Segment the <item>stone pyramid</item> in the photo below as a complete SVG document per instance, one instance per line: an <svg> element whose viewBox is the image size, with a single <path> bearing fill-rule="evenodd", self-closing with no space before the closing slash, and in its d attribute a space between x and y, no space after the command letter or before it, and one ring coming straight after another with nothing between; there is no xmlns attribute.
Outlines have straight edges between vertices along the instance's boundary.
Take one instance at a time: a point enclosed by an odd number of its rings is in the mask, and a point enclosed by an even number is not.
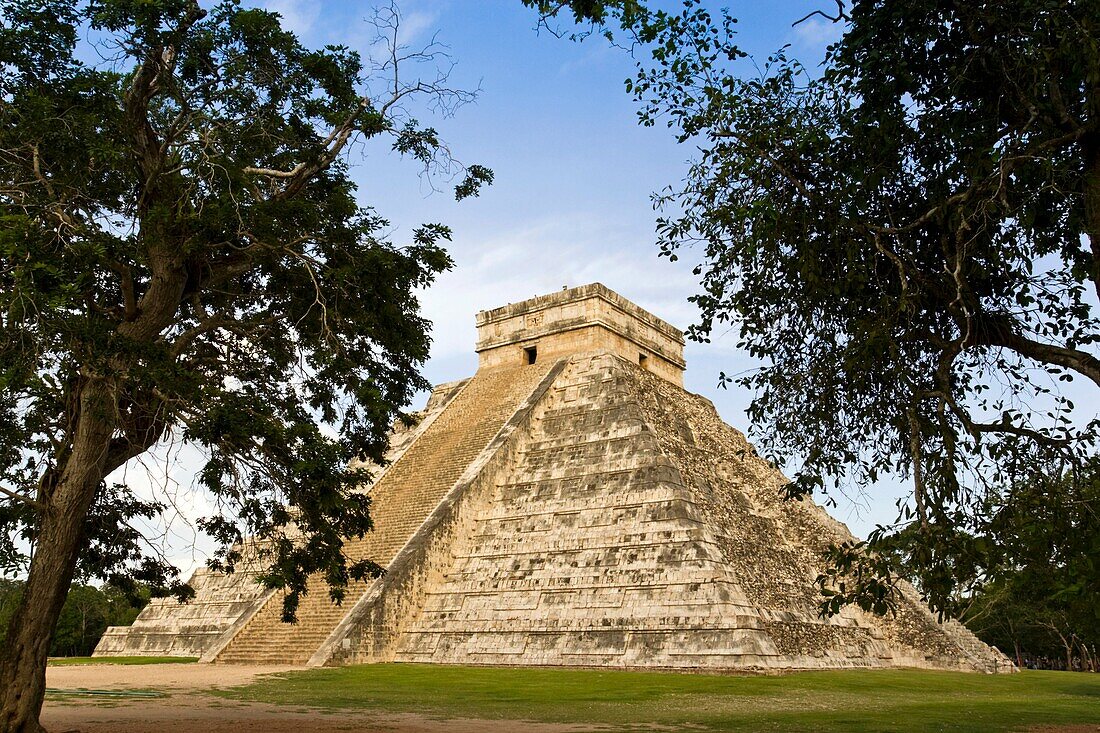
<svg viewBox="0 0 1100 733"><path fill-rule="evenodd" d="M895 615L882 618L851 609L826 620L818 616L816 580L825 546L853 536L814 503L781 501L782 475L757 456L741 433L722 422L709 400L683 390L682 332L597 283L480 313L477 318L479 369L473 378L436 387L416 427L394 434L388 467L369 488L377 530L347 546L349 557L374 559L388 568L384 578L352 587L343 606L332 605L320 578L311 583L294 626L280 622L281 596L238 576L201 575L198 596L189 606L163 600L145 610L132 627L109 629L96 654L188 654L215 662L332 665L385 661L501 665L540 665L759 670L907 666L992 672L1013 670L1010 661L952 620L940 624L908 587Z"/></svg>

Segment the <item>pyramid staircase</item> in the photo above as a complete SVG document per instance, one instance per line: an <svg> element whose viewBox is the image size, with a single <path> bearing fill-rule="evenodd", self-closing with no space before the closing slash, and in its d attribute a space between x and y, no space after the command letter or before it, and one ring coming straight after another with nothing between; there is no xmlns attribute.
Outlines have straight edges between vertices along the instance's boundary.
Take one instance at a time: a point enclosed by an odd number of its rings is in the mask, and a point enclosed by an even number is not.
<svg viewBox="0 0 1100 733"><path fill-rule="evenodd" d="M467 383L441 413L382 476L370 491L375 530L345 544L345 552L351 562L369 558L386 567L473 461L551 368L551 362L481 372ZM336 605L330 598L325 580L319 575L310 578L297 613L299 621L293 625L281 621L283 595L275 593L215 658L220 663L277 664L306 664L345 615L350 605L369 588L372 581L349 583L344 604Z"/></svg>
<svg viewBox="0 0 1100 733"><path fill-rule="evenodd" d="M294 625L281 622L283 594L265 591L237 615L213 584L205 602L218 623L194 630L191 611L164 606L131 632L112 635L114 653L148 644L204 645L206 662L327 665L385 662L763 670L905 666L997 672L1015 669L1009 660L954 621L939 623L912 588L903 586L895 615L880 618L849 607L831 618L820 618L817 579L825 549L854 536L812 501L782 501L783 475L757 455L743 435L722 421L710 401L683 390L682 332L596 283L482 312L477 315L479 368L474 378L437 387L418 426L392 435L389 467L369 486L375 530L344 545L349 561L371 559L387 568L382 579L351 583L341 606L332 602L323 578L311 576ZM191 636L170 639L173 624Z"/></svg>

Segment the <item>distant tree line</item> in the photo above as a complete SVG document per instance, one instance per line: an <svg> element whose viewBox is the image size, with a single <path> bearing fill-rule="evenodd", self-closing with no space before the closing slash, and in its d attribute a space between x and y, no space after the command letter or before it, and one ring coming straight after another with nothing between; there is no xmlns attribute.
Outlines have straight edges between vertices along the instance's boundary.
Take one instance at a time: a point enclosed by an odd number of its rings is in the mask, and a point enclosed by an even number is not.
<svg viewBox="0 0 1100 733"><path fill-rule="evenodd" d="M988 495L984 511L988 525L973 534L959 529L951 545L987 544L945 559L960 589L943 610L958 617L985 642L997 646L1022 667L1100 672L1100 460L1093 459L1075 476L1054 473L1023 475L1008 490ZM894 536L882 557L901 575L923 589L916 559L921 547L914 528ZM990 536L999 538L995 544L989 542Z"/></svg>
<svg viewBox="0 0 1100 733"><path fill-rule="evenodd" d="M1100 672L1100 505L1100 460L1092 460L1081 477L1059 476L1052 481L1032 480L1018 483L992 513L990 532L1001 538L995 564L990 568L963 568L963 573L978 577L978 589L959 612L966 624L985 641L1014 657L1020 666Z"/></svg>
<svg viewBox="0 0 1100 733"><path fill-rule="evenodd" d="M49 652L49 656L90 656L108 626L126 626L132 624L139 612L149 601L149 589L139 585L129 593L107 583L100 587L83 584L74 584L70 588L55 628ZM24 581L0 578L0 642L4 638L11 617L21 599L25 585Z"/></svg>
<svg viewBox="0 0 1100 733"><path fill-rule="evenodd" d="M968 627L985 642L995 646L1010 657L1022 668L1100 672L1100 630L1093 619L1095 599L1083 602L1056 596L1028 596L1029 587L1035 584L1046 585L1032 572L1020 571L1012 577L989 584L974 596L972 606L964 619Z"/></svg>

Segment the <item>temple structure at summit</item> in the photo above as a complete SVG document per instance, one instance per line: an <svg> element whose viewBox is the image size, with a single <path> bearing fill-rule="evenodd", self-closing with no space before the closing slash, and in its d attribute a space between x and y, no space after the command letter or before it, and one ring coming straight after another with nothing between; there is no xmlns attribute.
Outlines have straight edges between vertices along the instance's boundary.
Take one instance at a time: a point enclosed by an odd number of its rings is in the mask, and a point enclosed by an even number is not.
<svg viewBox="0 0 1100 733"><path fill-rule="evenodd" d="M342 606L331 603L323 578L312 578L293 625L280 621L282 595L255 584L256 567L227 577L200 570L193 602L153 601L132 626L110 628L95 654L173 654L216 662L334 665L384 661L465 664L764 670L906 666L991 672L1013 670L1011 662L954 621L939 622L910 587L904 589L896 614L880 618L851 608L831 618L819 617L817 580L826 546L853 538L846 528L810 501L782 501L783 476L757 455L742 433L722 422L709 400L683 390L683 333L600 284L592 283L477 314L479 369L472 378L437 386L414 427L394 432L387 466L369 488L376 530L345 546L351 559L371 558L388 569L382 578L352 585Z"/></svg>

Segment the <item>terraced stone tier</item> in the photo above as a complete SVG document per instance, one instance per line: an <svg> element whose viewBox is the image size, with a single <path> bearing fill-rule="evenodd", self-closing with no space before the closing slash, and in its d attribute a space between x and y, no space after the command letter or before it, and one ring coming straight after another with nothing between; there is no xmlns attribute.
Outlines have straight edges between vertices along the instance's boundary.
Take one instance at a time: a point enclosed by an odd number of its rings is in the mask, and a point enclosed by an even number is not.
<svg viewBox="0 0 1100 733"><path fill-rule="evenodd" d="M181 604L173 598L152 599L129 627L107 627L92 656L168 656L201 657L217 646L224 635L240 619L248 616L260 607L270 592L255 582L256 568L242 561L236 573L228 575L204 569L197 570L189 581L196 594L190 602Z"/></svg>
<svg viewBox="0 0 1100 733"><path fill-rule="evenodd" d="M957 625L939 625L914 594L907 595L897 618L885 620L850 611L826 621L818 617L815 583L822 548L830 542L851 538L847 530L810 502L781 502L779 492L783 477L758 457L740 433L721 422L709 402L614 355L574 356L530 414L510 464L498 473L495 488L464 508L469 529L438 557L438 581L424 592L421 610L402 629L395 656L396 661L470 664L683 667L770 669L906 665L986 670L1008 662Z"/></svg>

